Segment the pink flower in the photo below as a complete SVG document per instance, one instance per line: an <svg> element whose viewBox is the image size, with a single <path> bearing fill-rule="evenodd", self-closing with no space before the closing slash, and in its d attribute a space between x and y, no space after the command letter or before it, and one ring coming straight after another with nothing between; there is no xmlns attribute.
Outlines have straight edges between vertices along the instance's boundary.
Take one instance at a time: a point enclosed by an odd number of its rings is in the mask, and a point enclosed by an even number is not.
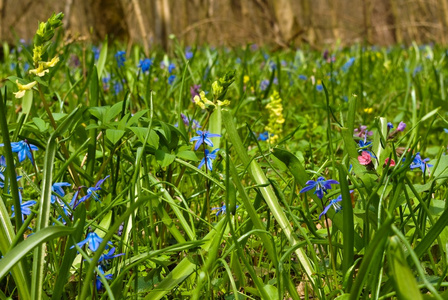
<svg viewBox="0 0 448 300"><path fill-rule="evenodd" d="M389 165L390 167L394 167L396 163L395 162L393 159L386 158L384 166L385 164L385 166Z"/></svg>
<svg viewBox="0 0 448 300"><path fill-rule="evenodd" d="M371 156L367 151L363 151L361 156L358 156L358 160L361 165L367 165L371 163L372 159L371 160Z"/></svg>

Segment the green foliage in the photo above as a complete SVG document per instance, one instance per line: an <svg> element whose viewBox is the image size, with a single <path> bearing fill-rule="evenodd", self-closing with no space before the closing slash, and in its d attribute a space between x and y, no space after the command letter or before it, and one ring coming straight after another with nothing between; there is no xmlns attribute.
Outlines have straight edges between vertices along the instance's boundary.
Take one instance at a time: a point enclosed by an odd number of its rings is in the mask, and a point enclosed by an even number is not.
<svg viewBox="0 0 448 300"><path fill-rule="evenodd" d="M0 73L6 79L0 90L0 125L1 129L0 190L0 298L43 299L160 299L164 298L221 299L441 299L446 296L448 223L447 195L448 161L446 154L448 120L446 107L447 61L445 50L439 46L366 48L359 45L344 49L331 49L325 56L308 48L271 52L267 49L194 47L185 49L174 39L174 51L166 53L154 47L147 58L141 46L126 46L106 39L100 46L62 42L56 30L61 26L63 14L55 14L46 22L40 23L33 45L22 44L7 51ZM278 132L264 132L274 122Z"/></svg>

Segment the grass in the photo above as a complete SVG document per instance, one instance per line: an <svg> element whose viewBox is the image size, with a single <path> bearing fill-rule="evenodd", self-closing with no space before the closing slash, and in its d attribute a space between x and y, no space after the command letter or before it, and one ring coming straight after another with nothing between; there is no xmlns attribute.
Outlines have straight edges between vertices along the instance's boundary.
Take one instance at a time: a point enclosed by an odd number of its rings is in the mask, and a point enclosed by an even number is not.
<svg viewBox="0 0 448 300"><path fill-rule="evenodd" d="M125 45L109 40L95 46L83 41L65 43L55 15L32 44L3 45L5 54L0 69L2 79L0 117L3 162L1 159L0 244L0 299L184 299L444 299L447 294L447 188L448 160L445 155L448 136L446 101L446 50L438 45L380 48L357 45L342 49L331 49L327 55L306 48L274 52L254 46L216 49L207 45L185 48L174 38L169 53L154 47L148 57L139 45L134 45L120 57L115 56ZM28 72L42 65L48 72L39 76ZM202 134L205 142L196 148L191 138ZM44 47L39 59L35 59L37 45ZM205 130L222 136L208 139ZM318 185L331 178L339 183ZM66 182L61 191L52 184ZM25 90L23 97L15 97L18 90ZM25 141L23 149L17 149L18 141ZM57 56L60 62L44 64ZM88 237L96 237L87 243L78 244ZM25 204L36 201L29 212ZM29 151L32 144L40 150ZM35 81L34 87L22 86Z"/></svg>

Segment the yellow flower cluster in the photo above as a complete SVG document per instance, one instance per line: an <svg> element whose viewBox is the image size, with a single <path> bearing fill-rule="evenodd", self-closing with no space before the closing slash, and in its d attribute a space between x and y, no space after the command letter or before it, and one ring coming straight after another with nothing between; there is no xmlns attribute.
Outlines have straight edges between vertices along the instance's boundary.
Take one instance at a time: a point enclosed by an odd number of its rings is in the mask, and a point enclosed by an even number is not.
<svg viewBox="0 0 448 300"><path fill-rule="evenodd" d="M219 106L226 106L230 105L230 101L226 100L222 101L216 98L223 92L223 87L220 85L218 81L214 81L212 85L212 92L216 101L216 103L207 99L204 91L201 91L198 96L197 94L193 99L194 103L201 107L201 109L209 109L209 107L212 111L215 109L216 105Z"/></svg>
<svg viewBox="0 0 448 300"><path fill-rule="evenodd" d="M38 64L38 68L30 70L29 72L30 74L34 74L40 77L44 76L45 74L49 72L48 68L53 67L59 62L59 57L57 56L50 61L48 62L39 62Z"/></svg>
<svg viewBox="0 0 448 300"><path fill-rule="evenodd" d="M14 93L15 97L17 98L21 98L25 95L26 91L31 90L37 83L38 82L34 81L30 83L23 85L18 82L18 80L16 80L16 83L18 87L19 91Z"/></svg>
<svg viewBox="0 0 448 300"><path fill-rule="evenodd" d="M269 135L274 134L268 138L271 143L275 143L278 139L283 130L282 128L285 121L283 114L283 109L282 100L278 92L274 91L270 98L270 102L265 106L269 111L269 120L268 124L265 128L266 131L268 131Z"/></svg>

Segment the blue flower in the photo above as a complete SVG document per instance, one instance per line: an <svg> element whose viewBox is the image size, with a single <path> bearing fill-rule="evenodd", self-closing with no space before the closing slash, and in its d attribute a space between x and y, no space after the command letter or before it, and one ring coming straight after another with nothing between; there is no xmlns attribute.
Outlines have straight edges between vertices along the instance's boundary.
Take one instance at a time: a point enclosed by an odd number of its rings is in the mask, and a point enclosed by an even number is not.
<svg viewBox="0 0 448 300"><path fill-rule="evenodd" d="M393 124L390 122L387 123L387 127L390 131L390 129L394 128Z"/></svg>
<svg viewBox="0 0 448 300"><path fill-rule="evenodd" d="M117 62L118 67L121 68L123 65L124 67L124 62L126 61L125 54L126 56L126 52L124 51L119 51L115 54L115 58Z"/></svg>
<svg viewBox="0 0 448 300"><path fill-rule="evenodd" d="M93 252L97 251L99 246L103 240L104 239L100 237L94 232L89 232L87 235L86 239L76 244L77 245L81 248L86 244L88 244L88 248ZM108 243L108 244L112 246L112 244L109 240ZM74 245L69 249L72 249L76 246Z"/></svg>
<svg viewBox="0 0 448 300"><path fill-rule="evenodd" d="M444 132L447 133L448 133L448 129L446 128L444 128Z"/></svg>
<svg viewBox="0 0 448 300"><path fill-rule="evenodd" d="M331 206L334 208L336 213L343 209L342 208L342 206L337 202L341 202L342 201L342 197L340 194L336 199L330 200L329 204L327 205L319 216L319 220L321 219L322 215L326 214Z"/></svg>
<svg viewBox="0 0 448 300"><path fill-rule="evenodd" d="M146 58L142 60L140 60L139 67L140 69L141 67L142 72L144 72L149 71L149 70L153 63L152 59Z"/></svg>
<svg viewBox="0 0 448 300"><path fill-rule="evenodd" d="M176 75L170 75L168 78L168 84L171 85L172 85L176 77Z"/></svg>
<svg viewBox="0 0 448 300"><path fill-rule="evenodd" d="M306 81L307 80L307 76L301 74L301 75L298 76L299 79Z"/></svg>
<svg viewBox="0 0 448 300"><path fill-rule="evenodd" d="M175 68L176 67L174 63L170 63L168 67L168 71L170 75L174 70Z"/></svg>
<svg viewBox="0 0 448 300"><path fill-rule="evenodd" d="M216 152L219 151L219 148L216 148L210 153L208 149L205 149L204 156L199 165L198 168L201 169L204 164L206 164L206 168L211 171L212 171L212 160L216 159Z"/></svg>
<svg viewBox="0 0 448 300"><path fill-rule="evenodd" d="M94 54L94 59L97 60L98 60L100 55L100 51L98 47L94 46L93 45L92 50Z"/></svg>
<svg viewBox="0 0 448 300"><path fill-rule="evenodd" d="M122 253L114 255L114 253L116 249L115 247L112 247L107 254L105 254L103 253L100 257L98 261L100 263L102 262L103 265L106 264L105 260L110 260L116 257L118 257L123 255L126 253Z"/></svg>
<svg viewBox="0 0 448 300"><path fill-rule="evenodd" d="M323 86L320 80L318 80L318 83L316 85L316 90L320 92L323 91Z"/></svg>
<svg viewBox="0 0 448 300"><path fill-rule="evenodd" d="M37 203L35 200L28 201L22 202L22 197L20 191L19 192L19 197L21 205L20 206L22 215L22 220L25 218L23 218L25 215L29 215L32 213L31 208L33 206ZM11 217L14 217L15 215L14 205L12 205L11 209L13 213L12 213Z"/></svg>
<svg viewBox="0 0 448 300"><path fill-rule="evenodd" d="M31 151L36 151L39 149L34 145L30 144L25 140L22 141L16 142L12 142L11 144L12 152L14 152L18 153L18 158L20 163L21 162L23 161L28 157L34 165L33 158ZM3 142L1 145L0 143L0 147L4 146Z"/></svg>
<svg viewBox="0 0 448 300"><path fill-rule="evenodd" d="M110 174L103 179L100 179L96 184L94 187L91 187L87 189L87 194L78 201L79 202L75 204L76 199L75 196L71 203L74 209L81 203L93 196L93 197L96 201L100 201L100 196L98 193L99 190L101 190L101 185L106 179L110 177ZM79 191L74 195L77 197Z"/></svg>
<svg viewBox="0 0 448 300"><path fill-rule="evenodd" d="M100 291L103 287L103 285L101 281L101 278L98 274L96 277L96 285L97 291ZM98 266L99 271L102 273L107 280L111 280L113 277L113 275L111 274L104 275L104 271L103 271L101 266Z"/></svg>
<svg viewBox="0 0 448 300"><path fill-rule="evenodd" d="M189 59L193 58L193 52L189 49L188 50L187 49L185 53L185 57L187 60L191 60Z"/></svg>
<svg viewBox="0 0 448 300"><path fill-rule="evenodd" d="M200 136L198 136L191 138L190 142L197 141L195 145L194 150L197 151L202 144L205 143L209 146L212 147L213 147L213 143L212 142L209 138L216 137L221 137L221 135L217 134L213 134L206 131L197 130L196 133Z"/></svg>
<svg viewBox="0 0 448 300"><path fill-rule="evenodd" d="M118 81L117 80L114 84L114 94L117 95L123 90L123 85Z"/></svg>
<svg viewBox="0 0 448 300"><path fill-rule="evenodd" d="M54 183L52 186L52 192L53 192L60 196L60 197L64 197L65 195L65 193L63 189L61 188L64 186L71 186L71 184L66 182L62 182L58 183ZM51 202L53 205L58 198L56 195L52 195L51 198Z"/></svg>
<svg viewBox="0 0 448 300"><path fill-rule="evenodd" d="M349 71L348 70L353 64L355 60L355 58L353 57L351 58L342 66L342 70L345 72Z"/></svg>
<svg viewBox="0 0 448 300"><path fill-rule="evenodd" d="M419 152L418 151L413 159L413 161L410 165L410 166L411 169L420 168L424 173L425 169L426 169L433 166L432 164L427 164L427 163L430 159L428 158L422 159Z"/></svg>
<svg viewBox="0 0 448 300"><path fill-rule="evenodd" d="M223 203L222 207L217 207L211 208L212 211L217 210L216 216L219 216L219 214L225 214L226 212L226 205L224 204ZM236 209L237 208L240 206L236 205Z"/></svg>
<svg viewBox="0 0 448 300"><path fill-rule="evenodd" d="M0 157L0 173L3 173L6 169L6 160L4 156L2 154Z"/></svg>
<svg viewBox="0 0 448 300"><path fill-rule="evenodd" d="M324 177L319 177L316 181L310 180L306 182L307 186L303 188L299 193L303 193L313 189L316 188L315 194L321 199L323 198L324 194L324 192L328 194L327 189L331 189L331 184L339 184L339 182L335 180L331 179L327 180L326 181Z"/></svg>
<svg viewBox="0 0 448 300"><path fill-rule="evenodd" d="M4 182L5 178L3 173L0 173L0 188L4 188ZM21 176L17 176L16 179L18 181L23 177Z"/></svg>
<svg viewBox="0 0 448 300"><path fill-rule="evenodd" d="M269 85L270 81L266 79L265 79L261 81L260 84L260 89L261 91L265 91Z"/></svg>
<svg viewBox="0 0 448 300"><path fill-rule="evenodd" d="M269 139L269 136L275 136L273 135L275 134L271 134L269 135L269 132L267 131L264 132L259 134L258 139L258 140L265 141Z"/></svg>

